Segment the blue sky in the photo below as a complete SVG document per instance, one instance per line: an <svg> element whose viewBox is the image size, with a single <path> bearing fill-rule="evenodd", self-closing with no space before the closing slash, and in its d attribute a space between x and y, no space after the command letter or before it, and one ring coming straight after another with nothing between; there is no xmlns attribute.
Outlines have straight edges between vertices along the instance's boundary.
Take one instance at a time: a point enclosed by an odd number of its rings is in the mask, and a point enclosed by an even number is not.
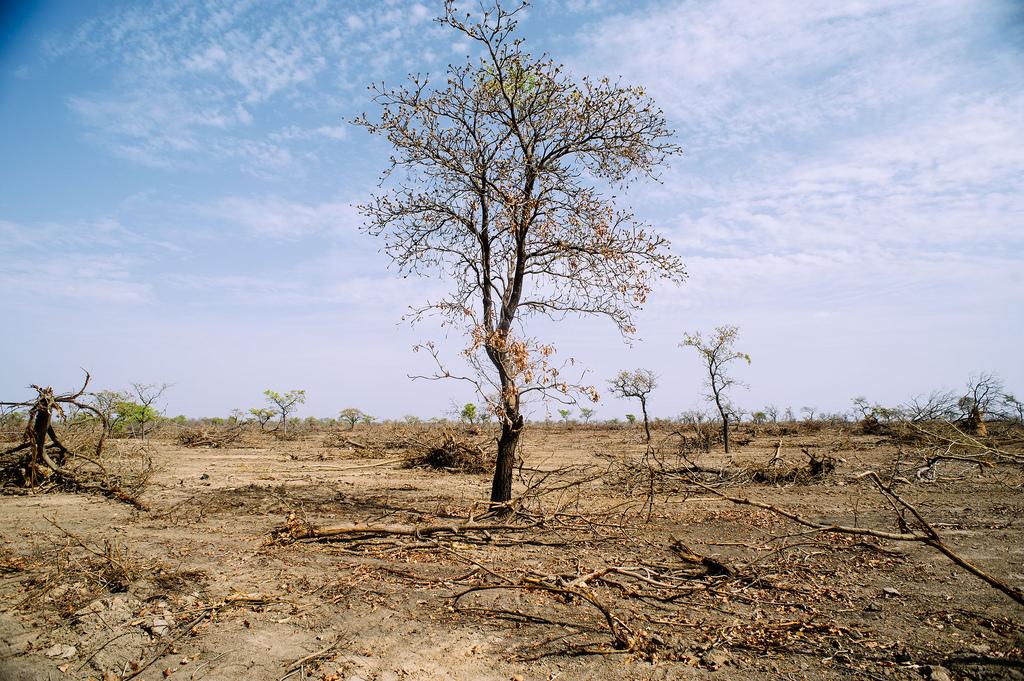
<svg viewBox="0 0 1024 681"><path fill-rule="evenodd" d="M440 2L35 2L0 13L0 309L1 395L21 397L30 382L72 387L84 365L102 388L133 382L168 382L167 412L210 416L259 405L264 388L308 390L304 415L329 416L350 405L382 417L434 416L471 397L460 385L412 382L406 376L431 369L410 347L434 338L455 355L465 342L427 323L411 328L400 321L405 309L446 286L443 278L415 280L398 278L372 238L361 234L355 205L373 192L389 149L348 122L361 111L375 112L365 87L374 80L397 84L411 71L442 77L447 63L464 60L469 47L432 22ZM665 111L685 152L655 181L634 185L624 199L669 238L691 274L684 287L659 287L638 319L640 340L628 346L606 320L537 325L533 331L585 365L598 386L621 368L648 367L661 377L652 412L669 416L700 404L701 377L695 354L676 347L684 332L735 323L753 364L738 373L751 387L735 397L739 405L845 410L856 395L891 404L935 388L959 388L972 372L997 371L1016 393L1024 392L1024 274L1024 10L1015 2L841 0L828 3L787 2L539 0L520 25L530 51L548 52L575 73L615 77L644 86ZM620 416L634 407L607 397L596 407L599 419Z"/></svg>

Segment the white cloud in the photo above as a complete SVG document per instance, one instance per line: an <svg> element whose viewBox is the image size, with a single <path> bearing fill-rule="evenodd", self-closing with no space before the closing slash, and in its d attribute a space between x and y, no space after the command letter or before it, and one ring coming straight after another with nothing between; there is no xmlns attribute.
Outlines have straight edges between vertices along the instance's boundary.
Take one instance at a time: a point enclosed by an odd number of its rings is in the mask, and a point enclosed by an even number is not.
<svg viewBox="0 0 1024 681"><path fill-rule="evenodd" d="M153 300L153 285L138 279L133 270L139 265L134 259L121 256L90 253L64 253L55 255L45 254L29 258L12 258L0 273L0 286L10 304L29 306L57 306L77 302L100 304L146 304Z"/></svg>
<svg viewBox="0 0 1024 681"><path fill-rule="evenodd" d="M337 95L382 77L395 59L394 41L408 46L412 55L422 51L430 35L417 25L433 13L419 2L393 4L386 12L369 11L357 16L332 3L304 3L281 12L280 6L242 2L206 3L193 0L160 0L144 8L130 4L89 20L72 33L48 43L49 60L86 56L94 67L105 66L114 74L108 89L78 93L68 99L68 105L86 126L88 139L125 159L154 167L206 168L208 160L244 159L243 170L258 177L277 178L301 175L303 165L317 160L315 155L295 153L294 145L317 138L340 140L347 134L341 125L296 125L279 132L265 130L264 120L307 120L312 111L336 113L336 120L351 113L338 107L348 102Z"/></svg>
<svg viewBox="0 0 1024 681"><path fill-rule="evenodd" d="M949 96L951 89L962 86L964 71L975 70L975 80L990 78L983 64L962 59L966 48L965 30L998 22L998 12L991 6L952 1L862 0L832 3L806 3L777 0L752 4L741 0L715 0L701 3L665 3L653 11L644 8L631 15L610 17L579 33L584 51L575 63L585 72L624 76L627 81L646 85L679 125L686 145L695 152L762 142L766 136L796 137L821 132L821 126L851 124L866 110L882 114L896 102L896 111L915 111L933 96Z"/></svg>
<svg viewBox="0 0 1024 681"><path fill-rule="evenodd" d="M269 139L276 141L305 140L310 140L320 138L325 138L337 141L347 138L348 130L342 125L334 126L325 125L321 126L304 128L297 126L289 126L269 135Z"/></svg>
<svg viewBox="0 0 1024 681"><path fill-rule="evenodd" d="M276 197L254 198L235 196L225 198L200 208L201 213L225 220L240 226L253 235L285 240L292 240L313 234L341 234L354 232L362 220L355 207L348 203L328 202L309 205Z"/></svg>

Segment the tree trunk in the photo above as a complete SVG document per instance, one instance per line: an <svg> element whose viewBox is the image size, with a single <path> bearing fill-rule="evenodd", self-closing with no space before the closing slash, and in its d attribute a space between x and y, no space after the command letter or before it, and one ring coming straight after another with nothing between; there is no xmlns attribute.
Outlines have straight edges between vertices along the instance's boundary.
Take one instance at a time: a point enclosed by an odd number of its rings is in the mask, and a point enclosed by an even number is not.
<svg viewBox="0 0 1024 681"><path fill-rule="evenodd" d="M32 441L31 457L28 465L29 469L29 487L36 487L38 467L43 458L46 443L45 441L47 433L50 427L51 415L48 407L44 409L36 409L33 414L34 419L30 424Z"/></svg>
<svg viewBox="0 0 1024 681"><path fill-rule="evenodd" d="M503 503L512 499L512 478L515 459L520 433L523 427L523 417L519 414L515 414L511 421L503 419L501 435L498 442L498 452L490 499L491 503Z"/></svg>
<svg viewBox="0 0 1024 681"><path fill-rule="evenodd" d="M967 421L967 429L969 434L982 437L987 436L987 428L984 419L983 413L979 407L973 406L970 412Z"/></svg>
<svg viewBox="0 0 1024 681"><path fill-rule="evenodd" d="M724 413L722 415L723 422L722 426L723 430L723 434L724 450L726 454L730 453L729 426L728 416Z"/></svg>
<svg viewBox="0 0 1024 681"><path fill-rule="evenodd" d="M646 407L646 399L641 398L642 413L643 415L646 440L649 444L651 441L651 435L649 425L649 421L647 412Z"/></svg>

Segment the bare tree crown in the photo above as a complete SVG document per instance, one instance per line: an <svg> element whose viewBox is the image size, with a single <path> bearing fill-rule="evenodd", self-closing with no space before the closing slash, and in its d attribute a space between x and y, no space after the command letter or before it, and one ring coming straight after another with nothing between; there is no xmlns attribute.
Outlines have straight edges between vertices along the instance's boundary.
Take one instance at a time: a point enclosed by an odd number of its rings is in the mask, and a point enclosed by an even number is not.
<svg viewBox="0 0 1024 681"><path fill-rule="evenodd" d="M609 388L613 395L622 398L646 398L657 386L657 380L655 375L652 371L645 369L637 369L633 371L623 370L613 378L609 380Z"/></svg>
<svg viewBox="0 0 1024 681"><path fill-rule="evenodd" d="M632 315L646 300L656 278L681 281L686 274L666 241L591 183L625 184L634 177L651 174L678 150L664 116L640 87L624 86L606 79L572 79L551 58L533 58L514 35L521 6L509 12L496 3L477 20L458 14L450 1L438 22L470 39L481 55L478 61L449 67L444 87L430 90L427 79L412 75L410 83L396 88L370 87L382 109L378 120L362 115L355 123L388 140L395 151L385 175L394 185L361 207L368 232L383 239L385 251L405 274L441 272L455 284L450 294L417 310L415 316L438 312L451 323L470 327L470 354L482 349L497 375L488 392L499 395L504 407L528 389L566 391L569 387L547 363L552 347L524 340L518 324L531 315L595 314L610 317L625 335L634 332Z"/></svg>

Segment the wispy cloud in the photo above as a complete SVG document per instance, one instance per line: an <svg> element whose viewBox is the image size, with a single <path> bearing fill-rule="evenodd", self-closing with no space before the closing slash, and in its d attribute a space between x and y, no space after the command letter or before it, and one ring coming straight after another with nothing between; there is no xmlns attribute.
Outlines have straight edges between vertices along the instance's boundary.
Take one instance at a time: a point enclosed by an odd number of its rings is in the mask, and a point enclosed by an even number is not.
<svg viewBox="0 0 1024 681"><path fill-rule="evenodd" d="M1024 107L1024 57L1000 32L1007 5L875 0L824 4L773 2L754 5L731 0L659 5L654 11L609 17L581 32L582 51L574 63L585 71L623 75L625 80L644 84L680 128L679 139L689 152L666 173L663 185L646 189L641 198L687 260L692 276L684 299L730 310L757 304L849 309L878 304L962 304L1005 282L999 296L989 296L986 305L1005 306L1024 299L1019 279L1011 277L1024 254L1024 129L1019 114Z"/></svg>
<svg viewBox="0 0 1024 681"><path fill-rule="evenodd" d="M306 203L288 200L274 196L259 198L230 196L200 207L200 212L239 226L252 235L284 240L292 240L316 234L343 235L354 234L362 219L352 204L341 202Z"/></svg>
<svg viewBox="0 0 1024 681"><path fill-rule="evenodd" d="M914 0L859 0L833 3L767 2L753 4L739 0L715 0L701 3L667 3L610 18L579 32L583 50L577 62L585 68L646 85L679 125L683 140L693 151L775 141L780 137L798 142L810 135L834 135L834 126L853 125L866 110L879 115L873 123L884 122L887 108L898 101L897 116L928 109L933 95L946 96L974 83L991 83L995 74L986 60L964 58L968 50L985 50L976 38L999 31L1009 3L922 2ZM963 81L964 71L973 73L971 80Z"/></svg>
<svg viewBox="0 0 1024 681"><path fill-rule="evenodd" d="M317 156L297 152L298 146L319 139L342 140L346 133L340 123L345 94L384 74L397 57L389 45L397 40L417 50L432 33L421 28L433 14L422 2L389 3L380 9L367 7L356 14L331 3L307 3L282 10L281 6L230 0L212 2L168 0L144 7L129 4L85 22L71 34L52 39L46 52L52 61L85 55L111 72L111 88L78 93L68 98L68 105L87 127L89 139L117 156L152 167L201 169L210 160L238 162L242 170L258 177L292 177ZM303 122L273 129L271 122L284 118Z"/></svg>

